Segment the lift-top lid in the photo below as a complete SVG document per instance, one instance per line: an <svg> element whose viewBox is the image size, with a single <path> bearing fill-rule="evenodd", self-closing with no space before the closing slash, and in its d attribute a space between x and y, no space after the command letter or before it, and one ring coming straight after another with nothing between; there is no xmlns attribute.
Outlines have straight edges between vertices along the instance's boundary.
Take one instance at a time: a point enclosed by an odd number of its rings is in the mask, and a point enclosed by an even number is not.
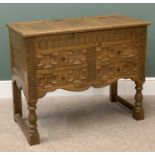
<svg viewBox="0 0 155 155"><path fill-rule="evenodd" d="M72 33L90 31L102 30L106 29L125 28L130 27L145 26L150 24L149 22L128 17L124 16L116 15L112 15L110 16L102 16L88 17L72 18L66 19L46 20L39 20L27 22L25 22L11 23L7 25L10 29L12 29L21 35L21 36L25 38L30 37L42 36L47 35L61 34L66 33Z"/></svg>

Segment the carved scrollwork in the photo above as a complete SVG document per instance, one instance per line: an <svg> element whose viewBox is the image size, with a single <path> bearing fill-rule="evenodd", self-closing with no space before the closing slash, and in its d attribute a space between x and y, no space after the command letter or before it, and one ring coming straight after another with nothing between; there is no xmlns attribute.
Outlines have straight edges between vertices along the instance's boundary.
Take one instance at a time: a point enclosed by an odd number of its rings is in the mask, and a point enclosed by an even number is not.
<svg viewBox="0 0 155 155"><path fill-rule="evenodd" d="M37 71L37 80L38 92L42 92L42 94L60 88L70 90L83 90L91 86L98 87L109 84L116 80L120 78L129 78L136 79L139 69L139 57L141 53L142 40L140 36L143 34L143 28L139 29L135 28L130 29L112 30L108 31L94 32L88 32L75 34L71 34L55 36L49 36L37 38L36 45L36 49L37 61L36 65Z"/></svg>
<svg viewBox="0 0 155 155"><path fill-rule="evenodd" d="M97 66L96 71L96 78L94 86L95 85L99 85L105 83L110 83L109 81L113 80L114 79L125 78L129 78L133 77L137 75L138 66L138 62L133 60L132 61L130 60L125 60L127 61L122 61L104 65L104 64Z"/></svg>
<svg viewBox="0 0 155 155"><path fill-rule="evenodd" d="M123 41L121 42L112 42L107 44L103 43L100 46L96 47L96 77L95 84L98 85L105 83L110 83L110 81L114 79L125 78L129 78L134 77L137 75L138 67L138 61L139 63L138 57L140 49L140 47L139 42Z"/></svg>
<svg viewBox="0 0 155 155"><path fill-rule="evenodd" d="M54 89L58 87L62 87L66 85L72 85L76 88L77 86L77 88L83 83L87 82L88 77L88 73L86 68L79 68L65 69L66 68L59 70L52 70L52 72L46 73L38 73L38 87L44 89Z"/></svg>
<svg viewBox="0 0 155 155"><path fill-rule="evenodd" d="M72 65L80 65L87 64L87 49L83 49L73 48L69 50L67 50L65 49L52 52L45 53L47 52L42 53L38 53L37 60L37 68L40 69L53 68L58 67L62 67Z"/></svg>
<svg viewBox="0 0 155 155"><path fill-rule="evenodd" d="M143 28L120 29L116 30L102 31L97 32L99 31L81 33L75 33L67 34L52 36L38 37L36 41L36 46L37 50L53 49L57 49L70 47L75 46L79 47L80 45L84 46L86 45L90 46L95 45L95 46L99 44L97 43L104 42L108 42L112 41L116 42L117 41L134 40L135 42L140 39L141 36L145 28L142 27Z"/></svg>
<svg viewBox="0 0 155 155"><path fill-rule="evenodd" d="M123 58L127 59L137 57L138 53L138 48L136 48L140 45L132 43L125 41L122 42L114 42L106 44L101 44L101 45L96 47L96 58L97 58L96 60L98 64L103 63L107 61L112 61L118 59L125 59Z"/></svg>

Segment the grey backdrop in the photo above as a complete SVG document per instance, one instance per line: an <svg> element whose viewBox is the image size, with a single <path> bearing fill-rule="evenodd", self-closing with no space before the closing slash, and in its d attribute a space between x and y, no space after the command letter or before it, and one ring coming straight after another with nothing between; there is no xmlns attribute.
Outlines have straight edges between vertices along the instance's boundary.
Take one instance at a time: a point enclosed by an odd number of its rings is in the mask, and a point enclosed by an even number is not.
<svg viewBox="0 0 155 155"><path fill-rule="evenodd" d="M110 14L114 14L114 13L126 15L142 19L147 20L151 22L151 25L148 32L148 43L147 66L147 77L151 77L155 75L155 60L154 62L155 56L155 4L133 4L129 3L131 4L0 4L0 80L9 80L11 79L10 70L10 57L8 37L8 32L6 26L7 23L21 21L26 21L38 19L47 19L64 18L82 16L106 15Z"/></svg>

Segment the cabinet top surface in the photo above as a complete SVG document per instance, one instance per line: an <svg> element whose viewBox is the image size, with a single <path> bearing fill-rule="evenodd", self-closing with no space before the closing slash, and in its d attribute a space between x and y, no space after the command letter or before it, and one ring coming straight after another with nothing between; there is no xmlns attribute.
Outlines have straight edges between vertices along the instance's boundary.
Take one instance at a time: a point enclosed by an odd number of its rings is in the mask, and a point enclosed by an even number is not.
<svg viewBox="0 0 155 155"><path fill-rule="evenodd" d="M38 20L29 22L25 22L11 23L7 25L8 27L16 32L25 38L30 37L59 34L68 33L84 32L89 31L103 30L107 29L124 28L132 27L143 26L149 25L149 22L128 17L124 16L116 15L112 15L110 16L100 16L90 17L70 18L66 19L46 20Z"/></svg>

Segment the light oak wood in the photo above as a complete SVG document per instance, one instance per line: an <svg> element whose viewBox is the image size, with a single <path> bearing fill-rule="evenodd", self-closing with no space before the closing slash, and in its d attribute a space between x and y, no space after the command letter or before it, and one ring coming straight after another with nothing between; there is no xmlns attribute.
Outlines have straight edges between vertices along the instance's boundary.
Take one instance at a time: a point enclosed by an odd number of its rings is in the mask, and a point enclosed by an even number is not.
<svg viewBox="0 0 155 155"><path fill-rule="evenodd" d="M20 22L8 24L8 26L9 28L14 30L25 38L30 37L43 36L48 35L52 35L56 34L82 32L90 31L114 29L134 27L137 26L145 26L149 24L148 22L141 20L139 20L125 16L116 15L112 15L110 16L102 16L88 17L84 17L65 19L45 20L37 20L29 22Z"/></svg>
<svg viewBox="0 0 155 155"><path fill-rule="evenodd" d="M145 58L146 52L147 30L148 22L123 16L115 15L117 16L108 16L84 17L71 19L53 20L42 20L38 21L14 23L8 24L10 40L11 59L12 69L13 94L14 100L14 113L15 119L22 129L31 145L40 143L37 127L37 120L36 107L38 99L46 95L46 93L58 89L62 89L74 91L82 91L92 87L99 88L104 86L111 85L110 92L110 100L114 102L118 101L133 111L133 117L137 120L144 119L144 111L142 105L142 86L145 80ZM117 95L117 81L121 78L129 78L135 81L136 86L135 105L132 105ZM29 115L28 116L28 125L25 124L22 118L21 90L23 90L28 106Z"/></svg>

